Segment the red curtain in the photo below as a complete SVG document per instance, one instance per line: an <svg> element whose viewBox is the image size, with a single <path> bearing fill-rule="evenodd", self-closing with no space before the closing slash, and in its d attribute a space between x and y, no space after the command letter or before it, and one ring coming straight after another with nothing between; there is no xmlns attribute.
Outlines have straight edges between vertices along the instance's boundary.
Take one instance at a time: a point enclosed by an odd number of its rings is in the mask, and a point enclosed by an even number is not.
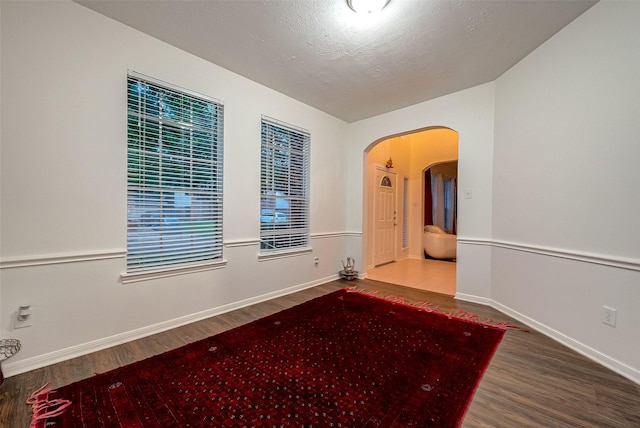
<svg viewBox="0 0 640 428"><path fill-rule="evenodd" d="M424 173L424 226L433 224L432 210L432 203L431 180L431 172L428 168Z"/></svg>

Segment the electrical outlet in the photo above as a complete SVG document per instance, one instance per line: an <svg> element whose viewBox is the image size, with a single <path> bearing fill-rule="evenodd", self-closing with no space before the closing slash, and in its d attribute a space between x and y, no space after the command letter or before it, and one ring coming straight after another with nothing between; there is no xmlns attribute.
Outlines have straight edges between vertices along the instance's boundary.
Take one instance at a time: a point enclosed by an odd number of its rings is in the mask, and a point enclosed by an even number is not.
<svg viewBox="0 0 640 428"><path fill-rule="evenodd" d="M316 257L314 259L314 265L316 265L316 267L319 263L319 259L320 258Z"/></svg>
<svg viewBox="0 0 640 428"><path fill-rule="evenodd" d="M617 311L616 309L605 306L603 306L602 318L602 322L613 327L617 326L616 325L616 319Z"/></svg>
<svg viewBox="0 0 640 428"><path fill-rule="evenodd" d="M18 310L16 313L16 318L14 322L14 328L16 329L28 327L32 326L31 315L31 305L27 304L22 304L24 305L20 305Z"/></svg>

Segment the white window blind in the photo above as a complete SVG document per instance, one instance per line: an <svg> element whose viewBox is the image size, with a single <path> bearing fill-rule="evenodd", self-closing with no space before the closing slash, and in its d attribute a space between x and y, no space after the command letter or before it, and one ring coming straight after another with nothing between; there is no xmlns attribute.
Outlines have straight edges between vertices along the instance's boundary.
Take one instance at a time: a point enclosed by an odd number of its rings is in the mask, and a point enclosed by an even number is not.
<svg viewBox="0 0 640 428"><path fill-rule="evenodd" d="M128 181L127 194L128 208L127 273L165 270L203 264L222 258L223 121L223 104L206 97L130 72L128 76Z"/></svg>
<svg viewBox="0 0 640 428"><path fill-rule="evenodd" d="M261 252L264 253L309 247L309 187L310 135L307 131L279 121L263 116L262 121L261 146L261 203L260 210L261 232Z"/></svg>

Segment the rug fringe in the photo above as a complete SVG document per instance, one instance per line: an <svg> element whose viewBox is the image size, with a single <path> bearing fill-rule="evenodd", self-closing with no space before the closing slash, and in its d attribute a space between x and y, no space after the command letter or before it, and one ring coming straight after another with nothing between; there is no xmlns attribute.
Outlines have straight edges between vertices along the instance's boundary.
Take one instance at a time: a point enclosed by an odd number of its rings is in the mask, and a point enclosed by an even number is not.
<svg viewBox="0 0 640 428"><path fill-rule="evenodd" d="M410 306L429 312L434 312L442 314L452 318L488 325L504 329L517 330L525 332L530 332L515 324L505 321L488 317L482 318L478 314L455 308L449 310L445 310L439 305L428 302L410 302L405 298L400 297L393 295L381 295L378 290L372 290L360 288L357 286L347 287L345 291L367 295L392 302Z"/></svg>
<svg viewBox="0 0 640 428"><path fill-rule="evenodd" d="M528 330L523 329L519 326L509 322L493 318L487 317L482 320L478 314L472 313L459 309L451 309L447 315L455 318L469 320L475 322L487 324L504 328L505 329L511 329L515 330L528 331Z"/></svg>
<svg viewBox="0 0 640 428"><path fill-rule="evenodd" d="M49 399L49 394L54 391L45 384L40 388L31 394L31 396L26 400L26 404L31 405L32 409L32 419L29 428L41 428L46 426L46 420L50 418L58 416L63 413L66 408L71 404L71 401L63 399Z"/></svg>

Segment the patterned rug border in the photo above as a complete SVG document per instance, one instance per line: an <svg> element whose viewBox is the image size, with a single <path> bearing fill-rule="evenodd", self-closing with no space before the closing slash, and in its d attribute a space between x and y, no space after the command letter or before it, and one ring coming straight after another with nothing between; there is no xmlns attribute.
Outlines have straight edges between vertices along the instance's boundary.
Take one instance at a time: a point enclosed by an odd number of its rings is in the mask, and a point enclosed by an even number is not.
<svg viewBox="0 0 640 428"><path fill-rule="evenodd" d="M460 309L453 308L448 311L442 308L442 306L425 301L419 302L413 302L401 297L391 294L382 294L377 290L366 289L355 286L350 287L344 287L347 292L357 293L399 304L417 309L422 311L444 315L451 319L455 319L498 328L504 330L514 330L526 332L531 332L518 325L506 321L488 317L483 318L478 314Z"/></svg>
<svg viewBox="0 0 640 428"><path fill-rule="evenodd" d="M44 428L47 424L47 419L56 416L61 415L68 406L71 405L71 401L63 399L49 399L49 394L55 392L45 384L40 388L31 394L25 403L31 406L32 413L32 417L29 428Z"/></svg>

